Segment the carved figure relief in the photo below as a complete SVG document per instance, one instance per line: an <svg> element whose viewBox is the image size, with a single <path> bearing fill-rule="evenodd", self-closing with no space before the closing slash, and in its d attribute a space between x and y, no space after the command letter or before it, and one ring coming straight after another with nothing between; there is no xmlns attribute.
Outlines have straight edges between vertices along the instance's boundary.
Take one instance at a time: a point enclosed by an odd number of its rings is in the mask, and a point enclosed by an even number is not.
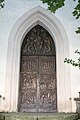
<svg viewBox="0 0 80 120"><path fill-rule="evenodd" d="M47 56L47 54L51 55L55 54L55 45L53 43L55 42L53 42L51 37L49 33L42 27L38 25L36 26L28 33L23 42L22 49L22 54L41 54L39 55L43 54L41 55L46 54Z"/></svg>
<svg viewBox="0 0 80 120"><path fill-rule="evenodd" d="M20 74L20 78L19 95L19 101L18 110L21 112L53 112L57 111L57 98L56 81L56 58L55 45L49 33L42 27L38 25L31 29L31 31L25 36L21 49L21 61Z"/></svg>

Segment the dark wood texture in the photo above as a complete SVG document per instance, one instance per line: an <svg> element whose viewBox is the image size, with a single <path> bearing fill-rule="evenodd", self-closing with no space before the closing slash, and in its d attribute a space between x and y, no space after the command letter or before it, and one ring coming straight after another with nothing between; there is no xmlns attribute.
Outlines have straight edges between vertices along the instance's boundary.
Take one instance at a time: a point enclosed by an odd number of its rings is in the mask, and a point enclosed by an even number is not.
<svg viewBox="0 0 80 120"><path fill-rule="evenodd" d="M28 33L24 39L21 50L21 57L20 74L20 78L19 95L19 99L18 110L21 112L53 112L57 111L57 97L56 80L56 58L55 45L49 33L42 27L38 25L37 25Z"/></svg>

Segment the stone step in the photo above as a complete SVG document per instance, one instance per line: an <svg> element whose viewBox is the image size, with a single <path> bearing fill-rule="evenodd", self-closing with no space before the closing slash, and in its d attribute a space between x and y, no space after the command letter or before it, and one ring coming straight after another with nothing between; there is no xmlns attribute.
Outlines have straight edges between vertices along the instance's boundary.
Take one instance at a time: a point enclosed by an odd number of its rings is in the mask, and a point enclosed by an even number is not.
<svg viewBox="0 0 80 120"><path fill-rule="evenodd" d="M0 113L0 120L77 120L78 119L78 115L77 114L69 113Z"/></svg>

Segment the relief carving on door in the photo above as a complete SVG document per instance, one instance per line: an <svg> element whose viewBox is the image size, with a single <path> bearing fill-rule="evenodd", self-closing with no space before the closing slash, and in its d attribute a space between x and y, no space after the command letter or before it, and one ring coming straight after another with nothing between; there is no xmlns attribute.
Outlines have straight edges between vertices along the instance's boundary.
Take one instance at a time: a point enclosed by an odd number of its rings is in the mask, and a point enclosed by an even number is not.
<svg viewBox="0 0 80 120"><path fill-rule="evenodd" d="M53 112L57 111L57 96L56 79L56 58L55 45L50 35L44 28L39 25L38 25L31 29L31 30L26 36L22 44L21 51L21 56L20 73L20 77L19 94L19 98L18 111L21 112Z"/></svg>

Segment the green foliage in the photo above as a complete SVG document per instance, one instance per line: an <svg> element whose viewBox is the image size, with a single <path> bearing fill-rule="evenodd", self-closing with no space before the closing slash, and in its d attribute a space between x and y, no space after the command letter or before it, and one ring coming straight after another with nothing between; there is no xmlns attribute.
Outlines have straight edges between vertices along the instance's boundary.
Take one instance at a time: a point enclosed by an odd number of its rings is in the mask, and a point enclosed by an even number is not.
<svg viewBox="0 0 80 120"><path fill-rule="evenodd" d="M79 26L75 32L78 34L80 34L80 28Z"/></svg>
<svg viewBox="0 0 80 120"><path fill-rule="evenodd" d="M49 10L54 13L55 13L57 9L63 7L61 6L65 6L64 5L65 0L40 0L44 3L47 3L48 7L48 11ZM79 68L80 70L80 56L77 60L77 61L72 60L72 59L65 58L64 63L67 63ZM74 9L73 13L72 11L73 16L75 16L77 20L78 19L80 18L80 0L78 0L78 2L75 8ZM75 32L78 34L80 34L80 28L79 26ZM74 52L80 55L80 52L77 50ZM74 2L77 0L73 0Z"/></svg>
<svg viewBox="0 0 80 120"><path fill-rule="evenodd" d="M73 13L72 11L73 15L74 16L75 16L77 20L80 16L80 0L78 0L78 3L74 9Z"/></svg>
<svg viewBox="0 0 80 120"><path fill-rule="evenodd" d="M6 0L0 0L0 9L4 7L4 1Z"/></svg>
<svg viewBox="0 0 80 120"><path fill-rule="evenodd" d="M48 11L49 10L54 13L55 13L58 8L60 8L65 5L65 3L64 5L65 0L40 0L44 3L47 3L48 7ZM73 16L75 16L77 20L78 19L80 18L80 0L78 0L78 3L74 9L73 13L72 11ZM79 29L75 31L77 34L80 34L80 27L77 28ZM72 0L75 2L77 0Z"/></svg>
<svg viewBox="0 0 80 120"><path fill-rule="evenodd" d="M79 68L80 70L80 57L76 60L78 61L75 61L71 59L65 58L64 63L67 63ZM80 55L80 52L77 50L74 52Z"/></svg>
<svg viewBox="0 0 80 120"><path fill-rule="evenodd" d="M54 13L55 13L55 12L57 9L62 7L63 5L64 7L64 1L66 0L41 0L43 3L47 3L48 5L48 10L49 10Z"/></svg>
<svg viewBox="0 0 80 120"><path fill-rule="evenodd" d="M4 98L1 94L0 96L0 99L5 100L5 96Z"/></svg>

